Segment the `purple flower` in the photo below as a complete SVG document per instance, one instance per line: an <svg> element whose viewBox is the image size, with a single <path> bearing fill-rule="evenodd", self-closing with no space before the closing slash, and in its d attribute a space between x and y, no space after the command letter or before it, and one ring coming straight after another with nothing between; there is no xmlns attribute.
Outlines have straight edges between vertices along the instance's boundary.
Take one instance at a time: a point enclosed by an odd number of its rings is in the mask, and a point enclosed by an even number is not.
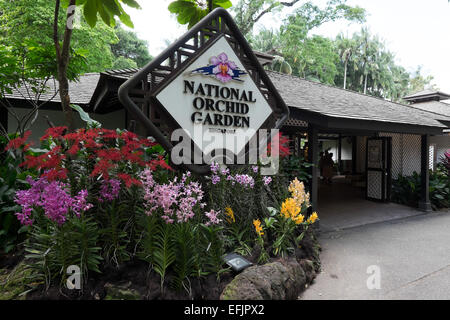
<svg viewBox="0 0 450 320"><path fill-rule="evenodd" d="M221 179L220 176L216 175L213 175L211 178L212 184L215 185L220 182Z"/></svg>
<svg viewBox="0 0 450 320"><path fill-rule="evenodd" d="M103 180L102 184L100 188L100 193L99 202L110 201L117 199L120 191L120 187L121 183L120 180L114 179L110 179L108 180Z"/></svg>
<svg viewBox="0 0 450 320"><path fill-rule="evenodd" d="M213 162L210 167L212 173L213 172L215 174L217 174L220 168L220 165L217 163Z"/></svg>
<svg viewBox="0 0 450 320"><path fill-rule="evenodd" d="M27 180L30 184L31 188L27 190L21 190L16 192L15 202L22 207L22 212L16 214L19 221L25 225L30 225L34 222L31 218L32 210L36 208L42 209L47 218L61 225L67 220L67 214L72 210L78 217L82 212L90 209L93 205L87 203L87 198L88 194L86 190L82 190L78 195L72 198L70 194L70 186L61 182L56 181L50 182L43 177L35 181L29 177Z"/></svg>
<svg viewBox="0 0 450 320"><path fill-rule="evenodd" d="M259 167L257 166L252 166L252 169L254 173L258 173Z"/></svg>
<svg viewBox="0 0 450 320"><path fill-rule="evenodd" d="M234 180L239 184L245 187L248 187L253 188L255 183L254 178L246 174L243 174L241 175L238 174L234 176Z"/></svg>
<svg viewBox="0 0 450 320"><path fill-rule="evenodd" d="M93 207L92 203L87 203L87 200L88 194L87 190L81 190L78 194L78 195L74 197L74 200L72 205L72 209L75 214L79 217L81 213L87 211Z"/></svg>
<svg viewBox="0 0 450 320"><path fill-rule="evenodd" d="M268 176L264 176L262 179L264 183L264 185L268 185L272 182L272 178Z"/></svg>
<svg viewBox="0 0 450 320"><path fill-rule="evenodd" d="M221 81L221 82L226 83L232 80L234 75L233 69L234 70L235 70L239 67L233 62L228 60L228 56L224 53L220 53L217 57L213 57L210 59L210 63L215 66L212 71L216 78Z"/></svg>
<svg viewBox="0 0 450 320"><path fill-rule="evenodd" d="M200 184L196 182L188 182L184 175L180 182L176 179L165 184L157 184L153 179L151 170L147 169L141 175L141 179L144 189L144 204L147 214L151 215L155 212L161 212L161 217L166 223L183 222L187 222L195 216L195 209L198 204L201 209L206 205L202 201L204 194Z"/></svg>
<svg viewBox="0 0 450 320"><path fill-rule="evenodd" d="M206 217L210 220L206 223L205 224L206 226L215 225L219 224L222 220L219 219L218 216L220 213L220 211L216 211L212 210L209 212L205 213Z"/></svg>

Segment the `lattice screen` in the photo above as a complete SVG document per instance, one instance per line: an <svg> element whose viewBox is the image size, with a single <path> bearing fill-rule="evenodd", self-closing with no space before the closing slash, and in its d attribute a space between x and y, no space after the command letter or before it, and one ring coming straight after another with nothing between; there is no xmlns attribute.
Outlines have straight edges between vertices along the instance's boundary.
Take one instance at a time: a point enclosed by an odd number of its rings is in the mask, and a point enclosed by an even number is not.
<svg viewBox="0 0 450 320"><path fill-rule="evenodd" d="M430 145L429 148L429 168L430 170L434 170L435 155L435 151L436 147L435 145Z"/></svg>
<svg viewBox="0 0 450 320"><path fill-rule="evenodd" d="M308 126L308 122L301 120L290 118L284 123L284 126L289 126L298 127L307 128Z"/></svg>
<svg viewBox="0 0 450 320"><path fill-rule="evenodd" d="M382 175L383 173L379 171L369 171L367 176L368 180L367 187L367 195L369 198L378 199L382 199Z"/></svg>
<svg viewBox="0 0 450 320"><path fill-rule="evenodd" d="M419 135L404 134L390 133L380 133L380 136L388 137L392 137L392 178L396 180L399 174L405 176L411 176L415 172L420 173L421 169L421 136Z"/></svg>

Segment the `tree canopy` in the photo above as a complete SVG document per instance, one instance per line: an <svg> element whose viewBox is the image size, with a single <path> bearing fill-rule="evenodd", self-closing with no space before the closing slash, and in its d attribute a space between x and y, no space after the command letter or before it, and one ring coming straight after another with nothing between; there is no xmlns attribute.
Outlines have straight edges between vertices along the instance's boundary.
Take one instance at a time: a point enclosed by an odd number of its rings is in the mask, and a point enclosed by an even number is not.
<svg viewBox="0 0 450 320"><path fill-rule="evenodd" d="M279 72L290 73L304 78L395 101L400 101L405 95L422 90L431 86L433 78L422 76L420 66L414 73L410 73L396 62L395 54L386 47L385 42L376 35L373 35L367 27L362 27L360 31L355 33L350 37L345 37L342 33L333 39L317 35L313 35L311 31L327 22L339 20L345 20L358 23L364 21L364 12L357 8L353 8L345 5L345 1L329 1L323 9L308 2L304 3L285 18L279 28L274 30L262 28L259 32L250 33L248 37L253 49L275 55L271 69ZM253 7L254 12L259 12L268 1L260 1L259 9ZM240 5L256 6L256 2L248 3L244 1L238 1ZM273 10L279 10L279 6L275 6Z"/></svg>
<svg viewBox="0 0 450 320"><path fill-rule="evenodd" d="M86 64L78 71L82 74L88 72L99 72L110 69L133 67L141 67L151 59L146 42L138 38L134 32L126 30L118 23L114 22L115 27L111 28L102 21L96 21L95 29L91 27L88 21L82 16L79 24L73 30L71 46L74 51L86 58ZM0 39L3 44L15 47L26 41L33 41L44 47L53 46L53 34L54 2L46 0L18 0L14 1L0 0ZM61 31L66 24L65 15L67 9L61 6L58 26ZM127 21L126 17L121 19ZM90 23L94 23L91 18Z"/></svg>

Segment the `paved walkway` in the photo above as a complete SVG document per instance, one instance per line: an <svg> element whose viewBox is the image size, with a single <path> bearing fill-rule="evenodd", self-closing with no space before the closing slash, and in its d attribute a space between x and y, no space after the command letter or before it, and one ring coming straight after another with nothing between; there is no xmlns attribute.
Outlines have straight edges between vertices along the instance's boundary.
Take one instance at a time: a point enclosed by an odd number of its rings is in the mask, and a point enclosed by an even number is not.
<svg viewBox="0 0 450 320"><path fill-rule="evenodd" d="M310 300L323 299L450 299L450 211L433 213L396 220L367 225L341 231L335 231L321 234L319 238L323 251L321 255L322 271L311 286L304 292L300 299ZM380 288L376 290L378 270ZM367 282L370 276L369 283L373 289L368 289ZM367 274L368 268L371 273Z"/></svg>
<svg viewBox="0 0 450 320"><path fill-rule="evenodd" d="M345 182L345 179L336 177L331 185L321 184L318 196L318 212L320 219L320 226L322 231L326 232L331 231L335 231L347 228L385 221L409 217L423 214L423 212L415 208L405 206L394 203L383 203L365 200L365 192L363 188L353 187Z"/></svg>

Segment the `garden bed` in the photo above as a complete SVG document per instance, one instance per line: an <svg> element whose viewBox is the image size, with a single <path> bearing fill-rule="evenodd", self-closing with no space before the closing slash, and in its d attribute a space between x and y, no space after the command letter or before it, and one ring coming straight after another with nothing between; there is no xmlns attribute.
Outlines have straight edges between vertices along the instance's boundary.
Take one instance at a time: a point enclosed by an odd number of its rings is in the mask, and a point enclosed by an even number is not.
<svg viewBox="0 0 450 320"><path fill-rule="evenodd" d="M235 275L222 259L225 255L233 252L248 258L256 266L277 265L279 271L287 261L314 266L309 273L319 270L318 246L313 236L314 223L318 220L318 214L312 211L304 181L308 179L307 166L301 159L292 159L283 165L290 170L271 176L264 176L260 165L228 166L211 163L209 174L200 176L179 168L175 170L169 165L167 155L161 147L151 140L139 137L132 132L88 127L69 133L65 127L49 128L41 140L41 149L33 149L25 142L29 134L8 141L3 169L10 174L8 190L1 199L6 205L8 221L21 222L7 230L8 242L4 247L13 252L14 246L21 242L15 249L18 254L5 256L1 282L7 293L1 298L55 299L219 299L226 285L232 281ZM286 298L304 286L304 282L299 282ZM288 149L284 138L280 152ZM270 292L261 296L270 297Z"/></svg>
<svg viewBox="0 0 450 320"><path fill-rule="evenodd" d="M190 295L186 290L176 291L169 284L164 284L164 290L160 290L160 280L159 275L152 271L148 264L139 260L125 263L119 268L107 268L102 273L90 277L87 283L83 286L83 290L70 290L63 286L54 285L47 289L42 285L37 286L27 282L26 278L33 273L27 269L22 252L2 257L0 261L0 299L53 300L192 300L216 300L223 299L223 291L238 274L231 271L222 274L219 279L213 274L199 278L191 279L191 291ZM314 236L314 231L311 231L305 238L302 248L297 249L294 256L289 259L273 258L264 265L268 265L278 262L287 263L297 262L296 268L302 268L304 274L301 282L295 292L297 295L305 289L305 285L311 284L316 275L320 270L320 262L319 258L320 246ZM257 263L259 252L256 248L254 254L245 258L260 268ZM171 277L167 276L167 283L171 283Z"/></svg>

